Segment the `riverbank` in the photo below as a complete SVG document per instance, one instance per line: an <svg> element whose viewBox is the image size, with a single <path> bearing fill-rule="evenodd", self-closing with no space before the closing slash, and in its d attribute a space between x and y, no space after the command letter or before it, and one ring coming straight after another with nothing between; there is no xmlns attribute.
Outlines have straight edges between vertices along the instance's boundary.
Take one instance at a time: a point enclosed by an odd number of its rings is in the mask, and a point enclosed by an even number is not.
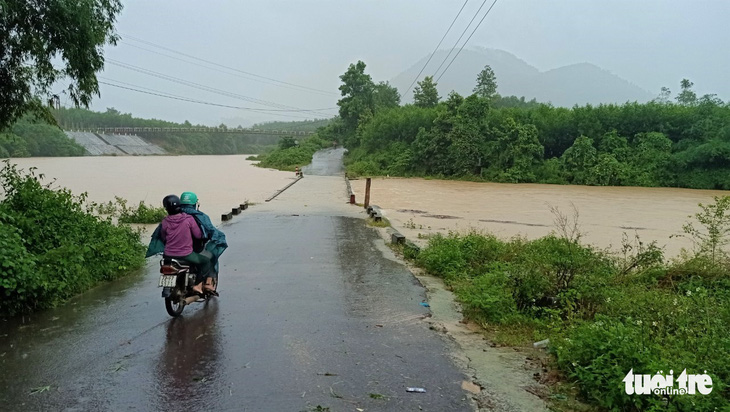
<svg viewBox="0 0 730 412"><path fill-rule="evenodd" d="M624 233L632 240L637 234L645 244L655 240L658 246L663 247L667 257L677 256L682 248L691 249L693 245L690 239L672 236L682 234L682 225L689 220L688 216L697 212L697 203L711 203L714 196L728 195L725 191L666 188L575 186L561 185L480 183L461 181L393 178L373 178L370 202L381 207L392 225L412 240L425 244L422 238L432 234L453 231L464 233L474 230L492 233L504 240L519 235L534 239L547 235L556 228L550 206L556 207L565 214L573 216L572 204L578 210L580 228L584 234L583 242L616 251L620 249ZM365 179L351 181L358 202L364 201Z"/></svg>

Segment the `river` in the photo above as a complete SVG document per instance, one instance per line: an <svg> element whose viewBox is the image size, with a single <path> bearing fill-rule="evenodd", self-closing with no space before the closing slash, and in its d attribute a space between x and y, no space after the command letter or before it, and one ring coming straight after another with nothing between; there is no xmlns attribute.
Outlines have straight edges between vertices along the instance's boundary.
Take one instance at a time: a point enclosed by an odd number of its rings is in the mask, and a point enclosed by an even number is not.
<svg viewBox="0 0 730 412"><path fill-rule="evenodd" d="M36 167L38 173L43 173L48 181L55 179L54 187L64 186L76 194L87 192L91 201L106 202L118 196L128 200L131 206L143 201L150 205L161 206L162 198L170 193L179 195L184 191L194 191L198 196L202 211L207 212L215 223L220 222L220 214L231 212L231 208L245 202L260 203L296 177L292 173L254 167L254 162L245 159L250 155L233 155L227 156L107 156L64 158L17 158L10 161L25 169Z"/></svg>
<svg viewBox="0 0 730 412"><path fill-rule="evenodd" d="M689 216L699 211L698 203L711 203L714 196L724 196L729 192L668 188L567 186L538 184L505 184L416 179L373 179L371 203L381 206L395 227L414 240L420 235L438 232L478 230L491 232L503 238L520 235L532 238L546 235L555 229L551 205L572 216L572 204L578 210L580 227L584 241L602 248L620 249L623 233L633 239L637 234L643 242L656 241L665 251L667 256L677 256L683 248L693 248L690 239L676 237ZM218 223L221 215L244 201L260 203L295 178L294 173L255 167L244 155L227 156L194 156L33 158L11 159L22 168L35 167L49 179L56 179L55 185L67 187L75 193L87 192L91 201L104 202L119 196L129 200L131 205L141 201L158 206L166 194L193 191L199 195L202 210ZM365 183L365 179L352 181L358 202L362 202ZM305 175L315 173L311 170L305 169Z"/></svg>
<svg viewBox="0 0 730 412"><path fill-rule="evenodd" d="M583 233L582 242L619 252L624 234L634 241L637 235L644 244L655 240L658 246L663 247L667 257L677 256L683 248L690 250L693 246L690 239L675 236L682 234L682 226L691 216L699 211L698 203L712 203L714 196L730 196L730 192L721 191L667 188L574 186L538 184L506 184L417 179L381 178L372 180L371 203L382 207L386 216L396 228L409 238L418 241L418 236L451 231L463 232L473 230L493 233L503 239L518 235L534 238L546 235L555 230L554 215L551 211L551 205L572 220L574 206L578 213L579 230ZM364 201L365 179L351 182L359 203Z"/></svg>

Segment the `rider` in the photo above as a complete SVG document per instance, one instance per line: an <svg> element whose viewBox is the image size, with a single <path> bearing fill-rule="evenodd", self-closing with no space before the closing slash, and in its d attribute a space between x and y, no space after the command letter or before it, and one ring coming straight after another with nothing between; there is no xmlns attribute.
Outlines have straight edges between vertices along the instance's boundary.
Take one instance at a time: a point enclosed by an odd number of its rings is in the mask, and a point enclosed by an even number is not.
<svg viewBox="0 0 730 412"><path fill-rule="evenodd" d="M219 269L218 259L223 252L228 246L226 240L225 235L213 225L208 215L198 210L199 208L198 198L196 194L192 192L183 192L180 197L181 211L186 214L193 216L203 234L201 242L195 242L195 251L202 254L210 256L211 265L210 272L204 275L205 283L205 290L215 293Z"/></svg>
<svg viewBox="0 0 730 412"><path fill-rule="evenodd" d="M159 229L159 238L164 244L164 250L163 257L182 260L195 264L198 268L203 278L211 269L211 258L203 254L194 252L194 240L198 240L203 239L203 233L197 223L193 216L183 212L181 208L181 201L179 197L175 195L168 195L163 200L163 205L169 215L163 219ZM193 287L193 291L202 294L202 281Z"/></svg>

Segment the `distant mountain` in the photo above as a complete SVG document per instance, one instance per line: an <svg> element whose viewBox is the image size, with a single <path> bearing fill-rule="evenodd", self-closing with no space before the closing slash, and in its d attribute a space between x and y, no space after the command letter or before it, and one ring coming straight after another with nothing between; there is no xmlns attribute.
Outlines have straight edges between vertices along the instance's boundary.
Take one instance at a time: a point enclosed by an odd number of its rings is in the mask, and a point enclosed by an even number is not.
<svg viewBox="0 0 730 412"><path fill-rule="evenodd" d="M480 48L480 49L464 49L459 56L439 82L438 87L440 95L444 98L452 89L463 95L470 95L475 85L477 75L487 63L493 68L497 79L499 93L504 96L513 95L530 99L535 98L541 102L550 102L556 106L570 107L576 104L623 103L629 101L645 102L656 97L647 91L599 67L589 63L574 64L543 72L512 54L502 50ZM427 60L427 55L404 72L392 79L390 83L404 93ZM421 77L432 74L447 55L448 50L438 50ZM412 91L401 99L405 102L412 102Z"/></svg>

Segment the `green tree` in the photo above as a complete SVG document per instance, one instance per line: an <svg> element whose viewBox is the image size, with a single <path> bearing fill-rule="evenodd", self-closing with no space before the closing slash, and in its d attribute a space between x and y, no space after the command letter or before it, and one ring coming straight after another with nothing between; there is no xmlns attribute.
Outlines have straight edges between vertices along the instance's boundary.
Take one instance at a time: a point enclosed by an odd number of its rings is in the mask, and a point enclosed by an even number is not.
<svg viewBox="0 0 730 412"><path fill-rule="evenodd" d="M697 97L696 93L692 89L694 83L687 79L683 79L680 84L681 86L681 91L676 97L677 102L682 105L689 106L695 105L697 102Z"/></svg>
<svg viewBox="0 0 730 412"><path fill-rule="evenodd" d="M561 159L565 170L569 177L570 182L574 184L588 184L590 180L590 169L593 168L597 161L597 152L593 144L593 140L585 136L581 136L575 140L572 146L566 150Z"/></svg>
<svg viewBox="0 0 730 412"><path fill-rule="evenodd" d="M425 108L435 107L438 103L440 99L436 86L438 85L433 80L433 76L427 76L420 82L418 82L414 90L414 106Z"/></svg>
<svg viewBox="0 0 730 412"><path fill-rule="evenodd" d="M388 82L381 82L374 86L373 96L375 111L376 112L383 109L387 109L397 107L400 105L401 97L396 87L391 86Z"/></svg>
<svg viewBox="0 0 730 412"><path fill-rule="evenodd" d="M70 81L66 92L76 105L88 106L92 98L99 91L96 73L104 67L103 46L108 43L115 44L118 38L113 25L122 7L120 0L85 0L69 1L47 0L1 0L0 5L0 130L7 128L25 112L33 111L52 122L50 112L42 102L52 98L51 87L59 81Z"/></svg>
<svg viewBox="0 0 730 412"><path fill-rule="evenodd" d="M346 128L349 132L354 132L357 128L361 115L368 111L372 114L374 111L374 93L375 85L370 75L365 73L366 64L359 60L356 64L351 64L346 72L340 76L342 84L339 88L343 97L338 102L340 116L343 121Z"/></svg>
<svg viewBox="0 0 730 412"><path fill-rule="evenodd" d="M297 143L293 136L285 136L280 139L279 144L279 148L283 150L288 148L297 146Z"/></svg>
<svg viewBox="0 0 730 412"><path fill-rule="evenodd" d="M492 100L497 94L497 86L496 77L492 69L489 65L486 65L482 71L478 74L477 79L477 84L473 91L475 93L480 97Z"/></svg>
<svg viewBox="0 0 730 412"><path fill-rule="evenodd" d="M666 104L670 103L671 92L669 88L665 87L661 87L660 93L658 97L653 100L654 101L661 104Z"/></svg>

